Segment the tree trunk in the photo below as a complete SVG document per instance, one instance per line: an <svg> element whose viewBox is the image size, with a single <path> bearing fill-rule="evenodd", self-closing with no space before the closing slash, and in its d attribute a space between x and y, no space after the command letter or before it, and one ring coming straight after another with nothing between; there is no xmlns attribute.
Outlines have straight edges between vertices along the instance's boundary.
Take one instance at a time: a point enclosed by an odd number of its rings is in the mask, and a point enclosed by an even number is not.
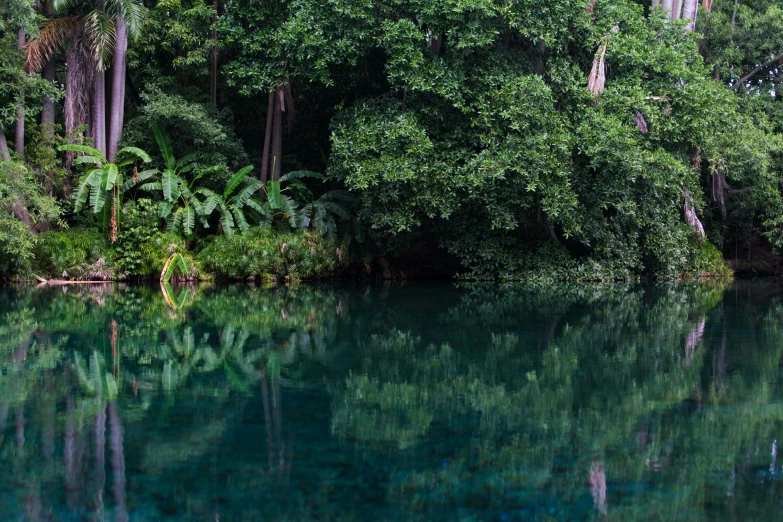
<svg viewBox="0 0 783 522"><path fill-rule="evenodd" d="M282 164L282 142L283 138L282 123L284 107L284 95L282 87L279 87L276 92L275 108L274 113L272 147L272 163L273 167L272 176L272 180L279 180L281 176Z"/></svg>
<svg viewBox="0 0 783 522"><path fill-rule="evenodd" d="M92 133L93 141L93 146L105 156L107 154L106 141L106 103L105 80L105 72L98 72L95 77L93 93Z"/></svg>
<svg viewBox="0 0 783 522"><path fill-rule="evenodd" d="M41 116L41 123L45 134L49 139L53 138L54 133L55 111L54 102L48 96L44 96L43 100ZM55 62L53 58L47 62L44 68L42 74L43 79L53 84L55 80Z"/></svg>
<svg viewBox="0 0 783 522"><path fill-rule="evenodd" d="M269 153L275 107L275 93L270 91L268 98L268 105L265 132L261 165L260 181L265 184L268 179L269 165Z"/></svg>
<svg viewBox="0 0 783 522"><path fill-rule="evenodd" d="M688 25L684 26L687 31L693 31L695 27L698 10L698 0L684 0L684 5L682 18L689 21Z"/></svg>
<svg viewBox="0 0 783 522"><path fill-rule="evenodd" d="M109 405L110 431L110 437L112 453L112 459L111 464L113 476L113 490L116 518L117 522L128 522L128 516L126 506L126 489L125 466L123 443L123 430L121 422L115 402L113 400Z"/></svg>
<svg viewBox="0 0 783 522"><path fill-rule="evenodd" d="M3 130L0 125L0 158L3 161L10 161L10 156L5 135Z"/></svg>
<svg viewBox="0 0 783 522"><path fill-rule="evenodd" d="M125 23L122 19L118 19L116 23L116 43L113 63L112 68L112 93L109 138L107 143L108 151L107 158L109 162L113 162L118 149L122 132L124 111L124 95L125 77L126 69L125 62L127 47L127 28Z"/></svg>
<svg viewBox="0 0 783 522"><path fill-rule="evenodd" d="M106 414L106 405L102 404L99 408L95 418L94 463L95 509L99 516L103 514L104 503L103 498L105 483L105 436Z"/></svg>
<svg viewBox="0 0 783 522"><path fill-rule="evenodd" d="M652 2L651 7L654 8L659 7L661 2L661 0L652 0Z"/></svg>
<svg viewBox="0 0 783 522"><path fill-rule="evenodd" d="M83 36L81 32L77 30L72 35L66 55L66 92L64 110L64 122L67 139L71 141L75 139L75 129L80 125L86 124L89 118L89 96L93 79L94 68L92 59L84 44ZM66 168L70 169L73 158L73 152L67 152L66 157Z"/></svg>
<svg viewBox="0 0 783 522"><path fill-rule="evenodd" d="M55 110L54 103L48 96L44 96L43 100L41 118L41 123L45 136L50 140L54 137ZM52 84L55 82L55 61L53 57L46 64L42 72L42 78ZM51 18L53 10L52 1L45 2L44 13L47 18Z"/></svg>
<svg viewBox="0 0 783 522"><path fill-rule="evenodd" d="M211 72L210 95L210 101L212 105L216 107L217 103L217 32L213 28L212 35L212 43ZM213 0L213 24L215 24L217 20L218 4L217 0Z"/></svg>
<svg viewBox="0 0 783 522"><path fill-rule="evenodd" d="M15 150L20 156L24 154L24 143L25 119L24 100L22 99L17 109L17 117L15 131ZM21 49L25 43L25 34L23 29L20 29L17 34L18 38L18 48Z"/></svg>
<svg viewBox="0 0 783 522"><path fill-rule="evenodd" d="M661 7L666 13L669 17L672 10L673 4L673 0L662 0L661 3Z"/></svg>
<svg viewBox="0 0 783 522"><path fill-rule="evenodd" d="M682 13L682 0L672 0L672 11L669 17L673 20L680 20L680 13Z"/></svg>

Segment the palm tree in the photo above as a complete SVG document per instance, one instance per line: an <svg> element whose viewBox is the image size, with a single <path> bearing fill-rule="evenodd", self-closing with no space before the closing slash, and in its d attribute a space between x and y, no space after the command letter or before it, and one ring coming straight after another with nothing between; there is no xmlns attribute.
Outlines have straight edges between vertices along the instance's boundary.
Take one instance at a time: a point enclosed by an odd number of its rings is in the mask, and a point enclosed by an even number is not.
<svg viewBox="0 0 783 522"><path fill-rule="evenodd" d="M96 146L111 162L116 154L123 123L125 68L125 58L129 36L135 38L140 32L144 6L132 0L53 0L54 11L64 15L47 22L42 26L39 38L26 44L27 71L40 71L63 49L66 53L66 87L65 120L66 132L70 134L78 125L88 123L90 92L93 99L92 131ZM112 78L112 101L108 143L105 136L105 73L113 59L114 64Z"/></svg>

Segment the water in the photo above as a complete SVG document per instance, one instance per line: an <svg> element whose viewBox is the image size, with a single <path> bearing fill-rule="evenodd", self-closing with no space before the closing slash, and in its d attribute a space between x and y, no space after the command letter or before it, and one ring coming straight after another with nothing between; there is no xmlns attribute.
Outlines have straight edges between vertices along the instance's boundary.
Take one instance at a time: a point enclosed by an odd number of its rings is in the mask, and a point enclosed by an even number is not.
<svg viewBox="0 0 783 522"><path fill-rule="evenodd" d="M779 480L783 467L776 441L783 443L781 360L783 353L783 292L773 283L711 283L653 286L559 286L553 287L432 285L266 288L244 286L172 288L108 285L34 289L0 289L0 520L278 521L341 520L443 521L582 520L779 520L783 501Z"/></svg>

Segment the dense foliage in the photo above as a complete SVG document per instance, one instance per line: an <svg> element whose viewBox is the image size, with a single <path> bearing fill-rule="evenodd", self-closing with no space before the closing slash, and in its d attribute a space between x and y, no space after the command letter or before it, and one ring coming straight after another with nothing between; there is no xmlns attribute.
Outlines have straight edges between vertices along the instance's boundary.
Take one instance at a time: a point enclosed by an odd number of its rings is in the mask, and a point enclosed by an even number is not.
<svg viewBox="0 0 783 522"><path fill-rule="evenodd" d="M666 12L657 1L559 0L331 2L224 0L73 2L15 0L0 11L0 148L17 170L24 162L40 187L38 193L57 198L64 212L62 224L45 217L29 233L64 226L107 229L112 243L122 234L123 208L141 196L160 209L149 225L179 236L183 251L197 251L205 239L216 256L217 237L262 226L279 235L274 244L295 243L302 228L344 247L344 262L387 270L388 263L433 267L472 279L605 280L723 275L728 271L714 246L728 259L773 258L783 246L782 142L783 118L777 86L781 74L783 7L778 0L676 2L678 12ZM230 269L200 255L211 272L235 277L267 274L266 269ZM29 263L3 267L4 277L29 274ZM135 261L113 267L117 274L140 275Z"/></svg>

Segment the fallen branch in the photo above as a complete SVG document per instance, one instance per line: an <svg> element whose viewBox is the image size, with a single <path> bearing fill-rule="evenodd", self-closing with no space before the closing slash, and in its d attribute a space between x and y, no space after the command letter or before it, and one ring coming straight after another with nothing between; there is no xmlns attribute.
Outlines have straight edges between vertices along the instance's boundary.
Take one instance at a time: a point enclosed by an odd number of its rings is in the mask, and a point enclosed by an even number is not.
<svg viewBox="0 0 783 522"><path fill-rule="evenodd" d="M82 284L106 284L113 283L113 281L99 280L80 280L76 281L70 280L62 280L52 279L48 280L34 274L33 274L36 280L42 285L48 285L52 286L59 285Z"/></svg>

